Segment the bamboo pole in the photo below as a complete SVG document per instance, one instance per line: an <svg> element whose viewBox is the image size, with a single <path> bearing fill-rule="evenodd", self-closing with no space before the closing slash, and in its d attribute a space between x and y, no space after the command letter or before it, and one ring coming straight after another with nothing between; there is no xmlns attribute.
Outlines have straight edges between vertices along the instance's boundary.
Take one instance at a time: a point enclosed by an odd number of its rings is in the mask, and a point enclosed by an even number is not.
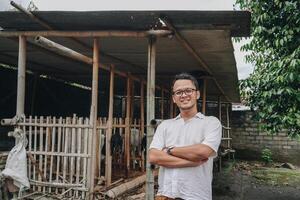
<svg viewBox="0 0 300 200"><path fill-rule="evenodd" d="M141 142L141 137L142 139L145 131L145 123L144 119L145 114L144 110L145 112L144 105L145 101L144 100L144 84L142 80L141 79L140 90L140 95L141 97L140 102L140 106L141 112L140 110L141 117L140 115L141 122L140 124L141 128L140 135L140 140ZM144 153L140 151L140 155L142 159L141 162L141 171L144 171L145 169L144 162L145 156L144 158ZM145 151L147 151L146 149Z"/></svg>
<svg viewBox="0 0 300 200"><path fill-rule="evenodd" d="M62 56L68 57L74 60L80 61L91 65L93 64L93 59L64 46L50 40L44 37L38 36L37 35L34 39L34 43L41 47L53 52L54 52Z"/></svg>
<svg viewBox="0 0 300 200"><path fill-rule="evenodd" d="M43 129L44 128L40 127L39 138L39 151L43 151ZM43 156L41 155L39 155L39 169L42 169L42 162ZM43 122L43 116L40 117L40 122ZM42 180L41 174L38 178L39 181ZM41 192L41 187L38 187L38 191Z"/></svg>
<svg viewBox="0 0 300 200"><path fill-rule="evenodd" d="M126 123L125 134L125 170L126 176L127 178L130 170L130 126L131 102L131 85L132 83L130 75L129 75L127 79L127 91L126 108L126 118L125 125Z"/></svg>
<svg viewBox="0 0 300 200"><path fill-rule="evenodd" d="M84 158L83 163L83 179L85 182L87 187L89 188L89 185L90 177L88 177L90 172L88 166L89 168L88 162L89 164L90 158ZM91 155L89 149L89 138L91 135L89 134L89 130L90 129L86 128L84 130L84 154L86 154ZM84 122L84 124L88 125L90 124L89 119L90 118L86 118ZM82 193L83 200L85 198L86 194L84 193Z"/></svg>
<svg viewBox="0 0 300 200"><path fill-rule="evenodd" d="M52 128L51 135L51 152L53 153L55 148L56 140L56 136L55 138L56 133L56 129L54 128ZM53 160L54 158L51 154L50 159L50 167L49 178L49 182L52 182L53 172ZM52 123L55 124L56 122L56 117L54 117ZM49 192L51 193L51 188L49 188Z"/></svg>
<svg viewBox="0 0 300 200"><path fill-rule="evenodd" d="M78 156L79 155L83 153L81 151L82 147L81 145L83 141L82 138L82 128L78 128L80 129L77 129L76 146L76 151L78 155L76 156L76 165L75 169L76 167L75 178L75 184L79 184L80 173L81 169L80 162L81 164L81 157ZM79 118L78 120L78 124L80 124L81 126L83 118ZM78 191L75 192L75 196L76 198L80 197L78 195Z"/></svg>
<svg viewBox="0 0 300 200"><path fill-rule="evenodd" d="M33 150L36 151L37 151L38 136L37 133L37 126L34 126L34 141ZM33 171L33 180L36 180L36 169L34 166ZM38 122L37 121L37 116L35 116L34 119L34 123ZM36 154L35 156L34 154L34 160L38 159L37 158ZM33 187L34 192L36 189L36 187Z"/></svg>
<svg viewBox="0 0 300 200"><path fill-rule="evenodd" d="M72 128L71 133L71 154L75 154L77 157L75 150L76 152L76 139L77 137L76 132L76 128ZM74 183L73 179L74 173L76 176L75 171L75 156L71 156L70 159L70 179L69 183L72 184ZM77 120L76 119L76 115L73 115L72 122L73 125L76 124ZM71 191L69 194L69 195L73 195Z"/></svg>
<svg viewBox="0 0 300 200"><path fill-rule="evenodd" d="M112 134L113 118L113 112L114 106L113 108L114 102L114 67L112 64L110 74L110 80L109 99L109 104L108 123L108 127L106 137L106 162L105 171L106 183L106 187L110 186L111 184L112 161L111 150L111 138Z"/></svg>
<svg viewBox="0 0 300 200"><path fill-rule="evenodd" d="M219 96L218 99L218 114L220 122L222 123L222 107L221 100L221 96Z"/></svg>
<svg viewBox="0 0 300 200"><path fill-rule="evenodd" d="M149 39L148 52L148 62L147 83L147 147L146 149L148 150L154 134L154 128L150 126L150 124L151 120L155 118L155 72L156 50L156 38L154 37L150 37ZM154 198L154 178L150 163L148 162L147 161L146 176L147 174L146 189L146 199L149 200L153 200ZM148 152L147 150L147 154L146 158L148 158Z"/></svg>
<svg viewBox="0 0 300 200"><path fill-rule="evenodd" d="M161 92L161 119L164 119L164 91L162 87Z"/></svg>
<svg viewBox="0 0 300 200"><path fill-rule="evenodd" d="M205 116L206 112L206 103L207 89L207 80L205 79L203 79L203 85L202 100L202 112Z"/></svg>
<svg viewBox="0 0 300 200"><path fill-rule="evenodd" d="M17 91L17 95L16 114L18 116L20 116L24 114L25 98L25 88L26 70L26 37L25 37L21 35L19 37L19 47L18 66L18 72Z"/></svg>
<svg viewBox="0 0 300 200"><path fill-rule="evenodd" d="M50 140L49 142L49 128L46 128L45 131L45 152L48 152L49 144ZM43 168L44 173L44 177L45 177L47 178L48 169L47 171L48 163L48 159L47 154L44 154L44 170ZM49 124L50 122L49 116L47 117L46 118L46 123ZM46 191L46 187L44 187L43 190L44 193Z"/></svg>
<svg viewBox="0 0 300 200"><path fill-rule="evenodd" d="M58 127L58 134L57 139L58 143L57 144L57 151L60 155L61 151L61 145L62 139L61 141L62 133L62 127ZM57 156L56 165L56 182L59 182L60 170L60 160L61 156ZM58 125L62 125L62 117L60 117L58 121ZM56 188L55 192L57 195L58 191L58 188Z"/></svg>
<svg viewBox="0 0 300 200"><path fill-rule="evenodd" d="M227 103L226 106L226 122L227 128L231 127L230 126L229 111L229 103ZM228 138L230 138L230 129L228 129L226 131L227 135L225 136ZM230 149L231 148L230 139L228 139L227 142L227 147Z"/></svg>
<svg viewBox="0 0 300 200"><path fill-rule="evenodd" d="M64 148L63 163L63 180L66 180L66 178L68 167L67 169L68 165L68 161L67 163L68 159L67 156L64 156L69 153L68 150L70 145L69 142L69 128L66 128L65 131L64 138L63 136L64 140L64 145L63 143ZM69 118L66 118L66 124L69 124ZM62 192L65 192L64 188Z"/></svg>
<svg viewBox="0 0 300 200"><path fill-rule="evenodd" d="M22 35L28 37L42 36L45 37L89 37L87 38L94 37L103 37L101 38L110 37L108 38L117 37L124 37L141 38L145 38L151 36L151 35L159 37L164 37L169 35L173 33L172 32L168 30L153 30L141 31L119 30L113 30L91 31L66 31L52 30L48 30L46 31L1 31L0 33L0 37L18 37Z"/></svg>
<svg viewBox="0 0 300 200"><path fill-rule="evenodd" d="M99 60L99 48L98 39L94 37L93 44L94 48L93 49L93 70L92 91L92 99L91 106L90 119L90 123L93 127L93 128L90 135L89 144L90 151L88 152L91 154L91 158L89 160L89 171L88 175L89 183L88 181L89 195L89 199L91 200L93 199L94 181L95 174L96 158L96 150L95 145L97 134L96 136L97 129L96 125L97 119L97 114L98 94L98 80Z"/></svg>
<svg viewBox="0 0 300 200"><path fill-rule="evenodd" d="M29 126L29 133L28 146L28 150L31 151L32 149L32 126ZM29 159L28 171L28 175L29 179L32 179L32 173L31 175L32 169L31 161ZM29 116L29 121L32 122L32 116Z"/></svg>

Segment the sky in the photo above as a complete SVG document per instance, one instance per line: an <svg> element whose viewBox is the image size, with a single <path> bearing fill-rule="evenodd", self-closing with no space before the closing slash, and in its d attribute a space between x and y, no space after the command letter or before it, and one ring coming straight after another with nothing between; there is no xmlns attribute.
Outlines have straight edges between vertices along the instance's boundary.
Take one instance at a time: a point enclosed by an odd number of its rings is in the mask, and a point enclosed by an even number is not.
<svg viewBox="0 0 300 200"><path fill-rule="evenodd" d="M72 0L32 0L39 10L61 10L76 11L117 10L233 10L235 0L83 0L85 1L79 0L78 1ZM240 52L240 47L245 43L249 41L249 40L244 40L240 43L233 42L235 56L237 65L238 73L238 79L246 79L253 70L253 65L245 62L245 52ZM11 9L11 7L8 0L0 0L0 10L6 10ZM30 1L31 0L15 0L15 2L27 7Z"/></svg>

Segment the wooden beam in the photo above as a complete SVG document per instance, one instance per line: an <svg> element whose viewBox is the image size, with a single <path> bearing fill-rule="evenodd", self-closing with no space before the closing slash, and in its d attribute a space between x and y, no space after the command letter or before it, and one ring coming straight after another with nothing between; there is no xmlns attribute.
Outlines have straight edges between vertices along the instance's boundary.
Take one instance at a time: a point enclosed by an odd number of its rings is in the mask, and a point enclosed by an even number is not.
<svg viewBox="0 0 300 200"><path fill-rule="evenodd" d="M22 36L21 36L19 38L19 49L18 66L18 70L17 89L17 95L16 114L18 116L20 116L24 114L25 98L25 88L26 62L26 37Z"/></svg>
<svg viewBox="0 0 300 200"><path fill-rule="evenodd" d="M202 112L205 116L206 110L206 104L207 90L207 80L205 79L203 79L203 85L202 100Z"/></svg>
<svg viewBox="0 0 300 200"><path fill-rule="evenodd" d="M162 20L170 30L174 33L176 38L182 46L184 46L190 53L198 62L206 71L209 75L213 76L213 74L209 67L198 54L196 50L192 47L186 39L180 34L172 23L166 19L162 19ZM213 79L216 85L222 94L223 95L224 95L226 99L230 102L229 98L226 96L224 91L220 85L215 78Z"/></svg>
<svg viewBox="0 0 300 200"><path fill-rule="evenodd" d="M125 37L142 38L146 38L152 35L159 37L169 36L173 32L166 30L153 30L141 31L119 30L112 30L90 31L66 31L52 30L48 30L46 31L0 31L0 37L18 37L21 35L29 37L41 36L48 37L103 37L111 37L109 38L116 37Z"/></svg>
<svg viewBox="0 0 300 200"><path fill-rule="evenodd" d="M112 165L111 146L112 127L113 125L113 112L114 94L114 67L112 64L110 74L110 80L109 99L109 106L108 123L107 121L108 127L106 137L106 156L105 171L106 183L106 187L110 186L111 184L111 171Z"/></svg>
<svg viewBox="0 0 300 200"><path fill-rule="evenodd" d="M94 45L93 54L93 70L92 91L92 97L90 115L90 125L94 128L90 131L89 140L89 154L91 154L91 158L89 159L88 184L89 192L90 196L89 199L91 200L93 199L94 181L95 177L96 157L96 148L95 146L97 134L97 126L96 128L97 122L97 114L98 94L98 80L99 60L99 48L98 39L95 38L93 41L93 47Z"/></svg>
<svg viewBox="0 0 300 200"><path fill-rule="evenodd" d="M147 147L146 149L148 150L154 134L154 127L150 126L151 122L155 117L155 75L156 53L156 38L154 37L150 37L149 39L148 52L148 62L147 83ZM150 163L148 162L147 161L146 176L147 176L146 181L146 200L153 200L154 198L154 178ZM146 156L148 159L148 152L147 150L147 156Z"/></svg>

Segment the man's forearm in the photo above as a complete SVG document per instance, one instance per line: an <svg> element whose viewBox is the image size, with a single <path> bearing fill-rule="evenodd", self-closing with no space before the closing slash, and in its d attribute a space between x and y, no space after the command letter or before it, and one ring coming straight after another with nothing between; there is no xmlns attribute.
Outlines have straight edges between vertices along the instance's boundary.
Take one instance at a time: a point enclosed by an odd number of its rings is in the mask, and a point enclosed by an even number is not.
<svg viewBox="0 0 300 200"><path fill-rule="evenodd" d="M210 156L214 154L214 150L209 147L209 146L202 144L194 144L196 145L192 145L183 147L176 147L171 150L171 154L176 157L184 159L195 162L198 162L203 160L207 160Z"/></svg>
<svg viewBox="0 0 300 200"><path fill-rule="evenodd" d="M174 156L172 156L163 151L155 149L151 149L149 152L149 162L152 164L157 164L157 165L169 168L176 168L193 167L198 166L204 163L206 161L196 161L196 162Z"/></svg>

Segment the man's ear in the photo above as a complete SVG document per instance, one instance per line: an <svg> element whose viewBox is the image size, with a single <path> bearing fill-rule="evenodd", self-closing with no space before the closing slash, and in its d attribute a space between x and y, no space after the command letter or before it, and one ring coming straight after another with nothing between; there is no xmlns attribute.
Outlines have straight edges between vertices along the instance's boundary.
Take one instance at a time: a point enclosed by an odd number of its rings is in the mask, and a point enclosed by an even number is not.
<svg viewBox="0 0 300 200"><path fill-rule="evenodd" d="M200 92L201 91L197 90L197 99L201 98L200 97Z"/></svg>
<svg viewBox="0 0 300 200"><path fill-rule="evenodd" d="M172 95L173 104L174 103L176 103L174 96Z"/></svg>

